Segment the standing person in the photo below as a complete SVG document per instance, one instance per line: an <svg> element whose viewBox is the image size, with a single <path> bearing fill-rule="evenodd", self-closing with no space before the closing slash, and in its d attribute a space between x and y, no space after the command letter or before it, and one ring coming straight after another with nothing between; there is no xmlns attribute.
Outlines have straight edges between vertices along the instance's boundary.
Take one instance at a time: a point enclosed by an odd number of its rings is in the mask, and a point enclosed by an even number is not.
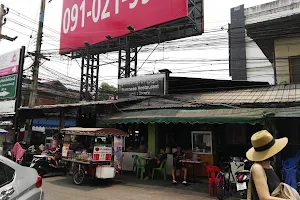
<svg viewBox="0 0 300 200"><path fill-rule="evenodd" d="M251 138L251 142L253 147L247 151L246 156L249 160L253 161L254 163L251 169L251 178L250 182L251 192L251 197L249 197L250 193L248 195L248 199L255 200L283 200L282 198L272 197L271 194L279 185L280 181L278 177L273 169L271 165L271 160L272 162L274 156L278 153L286 146L288 142L288 138L274 139L273 137L268 131L263 130L254 134Z"/></svg>
<svg viewBox="0 0 300 200"><path fill-rule="evenodd" d="M160 154L161 154L158 159L156 156L155 158L150 160L148 164L145 165L145 173L146 175L145 180L148 180L150 176L151 178L152 172L152 171L155 167L156 168L160 167L161 163L165 160L167 159L167 155L165 149L160 149Z"/></svg>
<svg viewBox="0 0 300 200"><path fill-rule="evenodd" d="M183 181L182 184L186 185L187 183L186 179L187 175L187 168L183 165L182 161L181 163L180 161L185 159L185 154L183 153L181 148L179 147L177 147L177 153L176 151L173 155L173 163L172 174L173 182L171 183L176 184L177 184L176 178L176 174L177 170L182 170L184 173Z"/></svg>

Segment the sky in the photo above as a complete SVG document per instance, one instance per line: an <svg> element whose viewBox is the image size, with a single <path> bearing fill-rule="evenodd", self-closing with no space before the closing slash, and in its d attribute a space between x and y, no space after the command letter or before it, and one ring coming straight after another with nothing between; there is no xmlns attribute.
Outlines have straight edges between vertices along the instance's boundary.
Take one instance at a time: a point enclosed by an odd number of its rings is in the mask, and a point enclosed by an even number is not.
<svg viewBox="0 0 300 200"><path fill-rule="evenodd" d="M168 69L172 71L172 76L181 76L220 79L230 79L228 67L228 52L227 25L230 21L230 9L245 3L245 8L273 1L271 0L204 0L204 24L205 28L204 33L200 36L192 37L177 41L168 42L157 45L146 46L139 55L138 70L138 75L157 73L159 69ZM75 88L79 88L80 82L80 60L71 60L58 54L61 24L62 8L63 0L54 0L46 5L44 36L42 48L43 52L49 56L50 61L43 61L40 70L39 76L41 81L60 80L68 87ZM3 28L2 33L11 37L18 36L17 41L11 42L2 40L0 43L0 54L15 50L25 45L27 52L33 52L35 48L40 6L40 0L0 0L0 3L10 8L10 13L6 16L7 22ZM99 80L101 82L106 82L113 85L117 85L117 79L118 69L116 64L101 66ZM101 55L101 59L104 63L117 61L117 54L113 52ZM24 73L30 75L30 67L34 61L30 57L25 59Z"/></svg>

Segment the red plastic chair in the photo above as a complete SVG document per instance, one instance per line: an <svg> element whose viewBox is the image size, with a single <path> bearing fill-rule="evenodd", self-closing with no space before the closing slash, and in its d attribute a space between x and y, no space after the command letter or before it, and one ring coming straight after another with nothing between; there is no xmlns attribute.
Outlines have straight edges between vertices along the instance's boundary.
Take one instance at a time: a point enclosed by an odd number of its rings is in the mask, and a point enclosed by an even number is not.
<svg viewBox="0 0 300 200"><path fill-rule="evenodd" d="M216 175L221 171L219 167L215 166L206 166L206 168L208 175L208 179L209 183L208 188L208 194L211 195L212 191L217 192L217 186Z"/></svg>

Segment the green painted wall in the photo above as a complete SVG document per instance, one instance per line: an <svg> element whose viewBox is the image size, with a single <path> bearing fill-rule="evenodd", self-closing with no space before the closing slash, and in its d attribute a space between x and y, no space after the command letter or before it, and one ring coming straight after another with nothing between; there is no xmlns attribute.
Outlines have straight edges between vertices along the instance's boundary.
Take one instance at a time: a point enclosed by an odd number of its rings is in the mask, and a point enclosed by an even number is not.
<svg viewBox="0 0 300 200"><path fill-rule="evenodd" d="M156 145L157 145L156 140L156 125L154 124L148 124L148 152L152 152L154 155L156 152L156 148L157 150Z"/></svg>

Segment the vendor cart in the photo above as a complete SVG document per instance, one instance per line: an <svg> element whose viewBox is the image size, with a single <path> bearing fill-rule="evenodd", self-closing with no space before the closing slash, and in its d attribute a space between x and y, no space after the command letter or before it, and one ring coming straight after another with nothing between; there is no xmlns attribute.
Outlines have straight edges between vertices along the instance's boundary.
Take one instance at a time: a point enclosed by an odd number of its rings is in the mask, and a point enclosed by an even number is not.
<svg viewBox="0 0 300 200"><path fill-rule="evenodd" d="M87 128L73 127L71 128L62 129L62 133L64 138L64 143L62 151L63 162L64 160L66 162L69 169L69 174L72 174L73 181L77 186L83 183L87 177L91 178L102 179L113 179L117 173L121 170L122 156L122 150L123 138L129 135L124 131L112 128Z"/></svg>

